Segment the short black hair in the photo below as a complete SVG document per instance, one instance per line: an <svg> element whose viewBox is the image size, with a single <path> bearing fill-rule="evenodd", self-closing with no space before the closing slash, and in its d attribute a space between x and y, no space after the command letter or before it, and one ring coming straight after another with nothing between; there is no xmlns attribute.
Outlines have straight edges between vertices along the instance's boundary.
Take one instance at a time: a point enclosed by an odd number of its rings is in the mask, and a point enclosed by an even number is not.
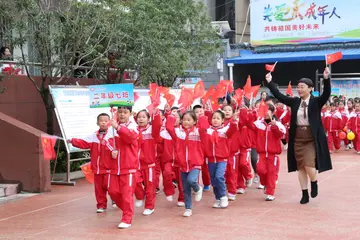
<svg viewBox="0 0 360 240"><path fill-rule="evenodd" d="M213 115L217 113L220 114L221 118L224 119L225 119L225 115L224 112L223 112L220 110L215 110L217 111L213 112L212 116L215 116Z"/></svg>
<svg viewBox="0 0 360 240"><path fill-rule="evenodd" d="M228 104L227 104L223 106L222 105L222 110L226 107L230 107L234 113L234 109L232 105Z"/></svg>
<svg viewBox="0 0 360 240"><path fill-rule="evenodd" d="M118 110L121 109L126 109L130 111L131 113L132 111L132 106L118 106Z"/></svg>
<svg viewBox="0 0 360 240"><path fill-rule="evenodd" d="M199 105L195 105L193 108L194 112L196 109L202 109L202 106L198 104Z"/></svg>
<svg viewBox="0 0 360 240"><path fill-rule="evenodd" d="M97 117L97 123L99 121L100 117L104 117L102 116L106 117L105 116L109 118L110 120L110 118L109 114L105 113L100 113Z"/></svg>
<svg viewBox="0 0 360 240"><path fill-rule="evenodd" d="M179 110L179 108L175 106L174 105L171 109L171 111L175 110Z"/></svg>
<svg viewBox="0 0 360 240"><path fill-rule="evenodd" d="M144 109L140 111L136 114L136 120L138 116L141 112L144 112L146 115L148 119L150 119L150 115L148 111L145 109Z"/></svg>
<svg viewBox="0 0 360 240"><path fill-rule="evenodd" d="M303 83L307 85L309 86L307 87L314 87L313 81L309 78L302 78L298 81L298 85L299 83Z"/></svg>
<svg viewBox="0 0 360 240"><path fill-rule="evenodd" d="M269 96L267 96L265 100L265 102L266 102L270 101L274 103L274 99L276 98Z"/></svg>
<svg viewBox="0 0 360 240"><path fill-rule="evenodd" d="M330 105L330 107L336 106L334 102L331 102Z"/></svg>

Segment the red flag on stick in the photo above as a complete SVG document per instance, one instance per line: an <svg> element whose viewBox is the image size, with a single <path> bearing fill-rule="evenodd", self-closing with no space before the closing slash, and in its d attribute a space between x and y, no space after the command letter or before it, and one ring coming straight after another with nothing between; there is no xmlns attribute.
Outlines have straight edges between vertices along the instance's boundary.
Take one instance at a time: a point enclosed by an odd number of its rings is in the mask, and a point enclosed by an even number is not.
<svg viewBox="0 0 360 240"><path fill-rule="evenodd" d="M239 88L235 90L235 94L234 97L236 101L238 106L241 106L244 92L242 89Z"/></svg>
<svg viewBox="0 0 360 240"><path fill-rule="evenodd" d="M165 100L166 99L167 103L171 109L171 107L172 107L175 101L175 96L173 94L169 93L168 93L164 95Z"/></svg>
<svg viewBox="0 0 360 240"><path fill-rule="evenodd" d="M269 109L267 104L266 104L263 100L260 104L258 111L258 117L262 118L266 118L264 117L266 116Z"/></svg>
<svg viewBox="0 0 360 240"><path fill-rule="evenodd" d="M207 102L215 92L215 88L213 84L202 98L203 102L203 103L207 103Z"/></svg>
<svg viewBox="0 0 360 240"><path fill-rule="evenodd" d="M199 80L196 84L194 88L194 99L200 98L204 96L205 95L205 91L204 82L201 80Z"/></svg>
<svg viewBox="0 0 360 240"><path fill-rule="evenodd" d="M291 80L288 85L288 87L286 91L286 95L287 94L292 97L293 97L293 93L291 84Z"/></svg>
<svg viewBox="0 0 360 240"><path fill-rule="evenodd" d="M43 134L41 136L42 149L43 149L44 160L52 160L56 158L56 154L55 149L54 149L57 138L56 136L52 136Z"/></svg>
<svg viewBox="0 0 360 240"><path fill-rule="evenodd" d="M166 95L168 92L169 94L170 89L169 91L169 88L161 86L159 86L158 89L161 94Z"/></svg>
<svg viewBox="0 0 360 240"><path fill-rule="evenodd" d="M222 97L226 96L228 87L227 83L224 81L220 81L220 82L217 86L212 98L214 99L215 98L224 98Z"/></svg>
<svg viewBox="0 0 360 240"><path fill-rule="evenodd" d="M159 106L161 102L160 99L160 92L157 85L155 83L151 83L149 86L150 90L149 89L149 94L151 101L154 106L155 107Z"/></svg>
<svg viewBox="0 0 360 240"><path fill-rule="evenodd" d="M244 93L245 97L249 99L250 101L252 94L251 78L252 77L248 76L246 83L243 89L244 91Z"/></svg>
<svg viewBox="0 0 360 240"><path fill-rule="evenodd" d="M134 103L140 98L137 92L134 92Z"/></svg>
<svg viewBox="0 0 360 240"><path fill-rule="evenodd" d="M192 90L193 89L183 88L181 92L181 95L178 102L180 103L178 104L182 104L181 107L183 109L185 109L189 107L193 103L194 95L194 94Z"/></svg>
<svg viewBox="0 0 360 240"><path fill-rule="evenodd" d="M274 72L276 64L278 63L276 61L275 64L272 65L268 64L265 65L265 69L270 72Z"/></svg>
<svg viewBox="0 0 360 240"><path fill-rule="evenodd" d="M91 168L91 162L84 164L80 166L81 169L86 179L89 183L94 183L94 174Z"/></svg>
<svg viewBox="0 0 360 240"><path fill-rule="evenodd" d="M343 58L342 52L337 52L335 53L326 55L326 65L330 65L338 61Z"/></svg>
<svg viewBox="0 0 360 240"><path fill-rule="evenodd" d="M252 96L254 99L257 95L260 89L260 85L256 85L258 86L252 86L251 90L252 94Z"/></svg>

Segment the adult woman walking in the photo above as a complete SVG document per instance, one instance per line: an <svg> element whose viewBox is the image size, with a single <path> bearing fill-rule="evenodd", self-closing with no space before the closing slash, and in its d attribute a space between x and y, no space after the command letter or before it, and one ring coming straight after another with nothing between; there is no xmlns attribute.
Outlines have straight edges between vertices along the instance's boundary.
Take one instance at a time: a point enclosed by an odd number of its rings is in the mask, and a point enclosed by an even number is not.
<svg viewBox="0 0 360 240"><path fill-rule="evenodd" d="M315 198L318 194L317 174L332 169L332 165L325 132L321 119L321 109L326 103L330 96L331 92L330 77L329 79L330 72L328 68L324 68L324 81L323 94L319 97L312 96L313 84L312 80L307 78L303 78L298 81L297 90L299 97L290 97L283 95L272 81L271 73L266 75L267 86L275 97L281 102L291 108L291 118L289 134L288 153L287 152L288 162L288 172L298 171L299 182L302 189L302 197L300 203L305 204L309 202L308 183L308 176L311 181L311 197Z"/></svg>

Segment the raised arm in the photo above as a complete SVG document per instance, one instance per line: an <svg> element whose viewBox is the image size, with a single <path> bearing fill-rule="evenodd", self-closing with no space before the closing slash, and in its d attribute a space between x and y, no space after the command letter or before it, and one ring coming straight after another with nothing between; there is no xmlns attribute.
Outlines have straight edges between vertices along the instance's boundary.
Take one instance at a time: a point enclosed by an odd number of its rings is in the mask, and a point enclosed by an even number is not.
<svg viewBox="0 0 360 240"><path fill-rule="evenodd" d="M269 89L276 99L277 99L282 103L288 106L292 106L293 102L294 102L294 98L293 97L289 97L283 94L278 90L277 86L273 83L271 74L269 72L266 76L266 84L265 84Z"/></svg>
<svg viewBox="0 0 360 240"><path fill-rule="evenodd" d="M238 125L237 127L238 124L233 120L231 120L229 126L229 127L226 132L226 136L229 138L231 138L235 133L238 129Z"/></svg>
<svg viewBox="0 0 360 240"><path fill-rule="evenodd" d="M176 120L175 116L171 115L169 115L166 120L165 126L167 131L168 131L170 135L173 140L176 140L176 135L175 126Z"/></svg>
<svg viewBox="0 0 360 240"><path fill-rule="evenodd" d="M120 125L119 125L117 129L117 134L118 132L119 138L121 138L122 139L124 143L128 144L132 144L133 142L137 141L138 135L138 134L137 130L133 129L130 129L124 126Z"/></svg>
<svg viewBox="0 0 360 240"><path fill-rule="evenodd" d="M160 135L161 125L162 127L162 122L161 117L159 111L157 111L154 115L152 121L152 136L156 141L159 137Z"/></svg>
<svg viewBox="0 0 360 240"><path fill-rule="evenodd" d="M319 98L319 103L321 109L326 103L330 97L331 93L331 85L330 76L330 71L328 67L326 68L325 69L323 74L324 78L323 83L324 84L323 89L323 91Z"/></svg>

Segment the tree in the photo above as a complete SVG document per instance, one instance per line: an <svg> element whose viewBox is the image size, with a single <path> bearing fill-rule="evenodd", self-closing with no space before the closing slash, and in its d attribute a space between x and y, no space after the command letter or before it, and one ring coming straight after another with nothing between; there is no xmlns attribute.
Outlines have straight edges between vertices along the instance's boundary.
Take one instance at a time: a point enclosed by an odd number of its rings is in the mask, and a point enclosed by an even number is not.
<svg viewBox="0 0 360 240"><path fill-rule="evenodd" d="M121 10L123 4L119 1L93 1L93 3L85 1L13 0L11 6L5 10L12 13L7 15L13 16L11 23L11 28L13 33L12 40L14 47L18 47L21 52L20 62L25 68L26 74L40 94L45 106L47 115L47 133L53 134L53 113L54 106L50 96L49 85L63 84L67 84L68 80L79 70L87 71L87 73L91 73L97 65L107 60L107 53L122 34L121 28L117 25L118 21L111 21L115 18L123 18L122 16L125 12ZM27 44L31 44L33 50L29 53L25 51ZM35 77L40 75L40 80Z"/></svg>
<svg viewBox="0 0 360 240"><path fill-rule="evenodd" d="M172 86L176 78L185 75L185 70L191 69L196 70L202 70L207 67L212 66L216 60L216 55L221 49L221 43L215 31L210 23L210 19L206 14L203 4L197 1L189 0L132 0L127 5L129 10L127 24L123 30L127 34L116 48L120 54L116 58L117 62L116 67L121 70L121 74L126 68L135 68L139 73L139 80L144 86L151 82L155 82L159 85L166 86Z"/></svg>

